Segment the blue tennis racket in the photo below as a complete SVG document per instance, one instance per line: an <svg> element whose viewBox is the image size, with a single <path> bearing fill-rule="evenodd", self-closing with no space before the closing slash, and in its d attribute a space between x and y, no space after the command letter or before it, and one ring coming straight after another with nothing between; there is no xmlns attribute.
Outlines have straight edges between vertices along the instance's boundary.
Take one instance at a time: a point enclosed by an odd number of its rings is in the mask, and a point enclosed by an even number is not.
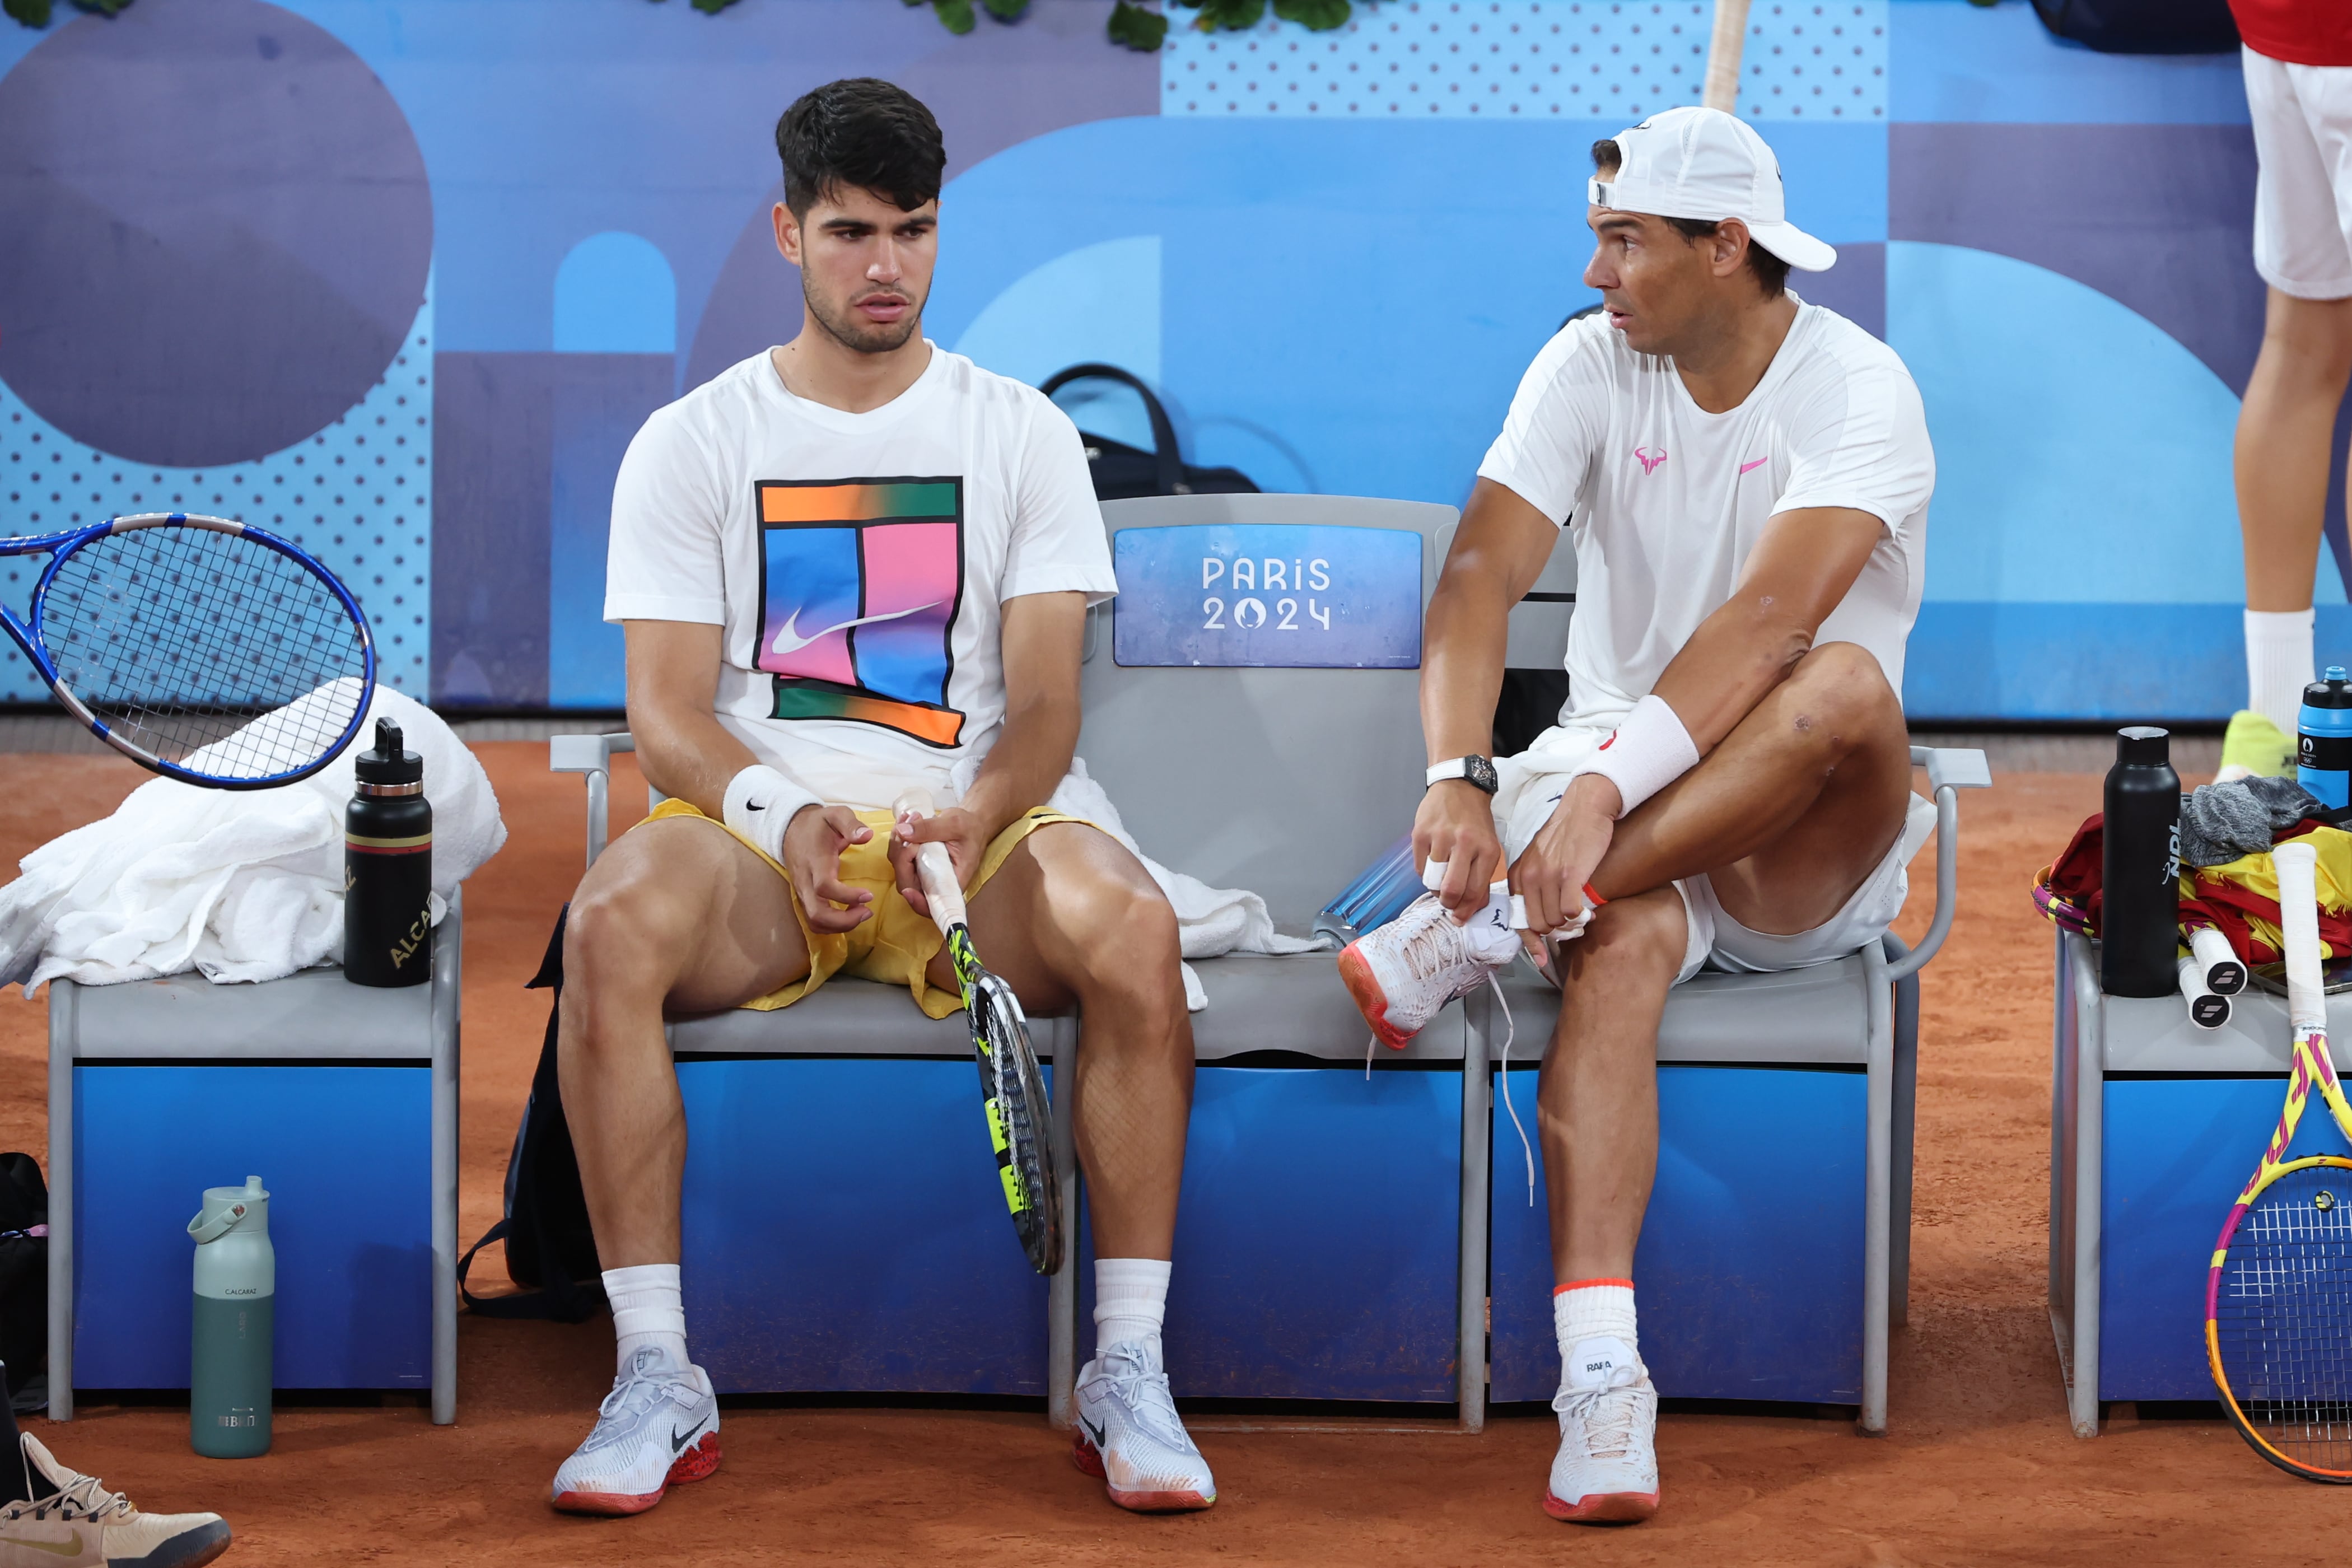
<svg viewBox="0 0 2352 1568"><path fill-rule="evenodd" d="M0 605L0 622L65 709L116 751L160 774L194 784L229 789L266 788L304 778L334 759L357 733L373 699L376 665L367 619L348 590L315 559L283 539L232 520L182 513L122 516L72 531L0 541L0 555L50 554L34 589L26 620Z"/></svg>

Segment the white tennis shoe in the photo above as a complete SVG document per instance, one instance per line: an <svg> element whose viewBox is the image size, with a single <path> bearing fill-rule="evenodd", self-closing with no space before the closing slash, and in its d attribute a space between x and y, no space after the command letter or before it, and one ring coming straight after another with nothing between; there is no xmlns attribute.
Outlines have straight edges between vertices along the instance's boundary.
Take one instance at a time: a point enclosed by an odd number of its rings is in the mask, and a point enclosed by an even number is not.
<svg viewBox="0 0 2352 1568"><path fill-rule="evenodd" d="M1073 1461L1086 1473L1104 1479L1111 1501L1132 1511L1157 1512L1204 1510L1215 1501L1214 1482L1206 1462L1186 1431L1173 1403L1156 1342L1128 1342L1103 1349L1080 1373Z"/></svg>
<svg viewBox="0 0 2352 1568"><path fill-rule="evenodd" d="M97 1479L70 1470L28 1433L20 1435L21 1457L28 1476L41 1477L52 1489L42 1499L0 1504L0 1568L99 1568L136 1564L142 1568L195 1568L220 1556L231 1543L230 1529L216 1513L165 1515L144 1513L121 1494L108 1491Z"/></svg>
<svg viewBox="0 0 2352 1568"><path fill-rule="evenodd" d="M1653 1517L1658 1507L1659 1485L1654 1442L1659 1397L1639 1356L1621 1340L1605 1337L1581 1341L1570 1354L1561 1390L1552 1404L1560 1422L1561 1442L1551 1468L1543 1507L1551 1517L1580 1523L1634 1523Z"/></svg>
<svg viewBox="0 0 2352 1568"><path fill-rule="evenodd" d="M705 1479L720 1466L719 1415L709 1378L699 1366L680 1366L666 1349L651 1345L639 1350L599 1407L599 1419L589 1438L559 1468L550 1496L553 1507L563 1511L604 1515L634 1515L659 1503L667 1487Z"/></svg>
<svg viewBox="0 0 2352 1568"><path fill-rule="evenodd" d="M1451 1000L1468 994L1507 967L1522 946L1505 909L1492 904L1466 925L1457 924L1433 894L1423 894L1390 922L1360 938L1342 951L1338 961L1342 978L1377 1038L1400 1050Z"/></svg>

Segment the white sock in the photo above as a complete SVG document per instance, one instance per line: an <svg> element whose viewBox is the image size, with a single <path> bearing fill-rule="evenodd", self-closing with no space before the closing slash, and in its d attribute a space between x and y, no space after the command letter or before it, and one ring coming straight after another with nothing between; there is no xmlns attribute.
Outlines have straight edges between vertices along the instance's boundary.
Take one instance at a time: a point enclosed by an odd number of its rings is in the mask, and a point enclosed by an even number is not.
<svg viewBox="0 0 2352 1568"><path fill-rule="evenodd" d="M625 1373L638 1349L657 1345L665 1348L681 1369L688 1364L678 1264L638 1266L603 1271L602 1279L612 1310L617 1339L617 1368Z"/></svg>
<svg viewBox="0 0 2352 1568"><path fill-rule="evenodd" d="M1115 1345L1146 1342L1156 1349L1160 1336L1171 1267L1169 1261L1136 1258L1098 1258L1095 1264L1097 1301L1094 1308L1097 1352Z"/></svg>
<svg viewBox="0 0 2352 1568"><path fill-rule="evenodd" d="M1628 1279L1603 1279L1575 1281L1557 1287L1553 1297L1556 1333L1562 1361L1562 1391L1627 1385L1640 1376L1636 1315L1633 1287Z"/></svg>
<svg viewBox="0 0 2352 1568"><path fill-rule="evenodd" d="M2314 611L2308 608L2293 612L2244 611L2244 633L2249 681L2249 707L2266 715L2289 738L2296 734L2304 689L2314 678Z"/></svg>

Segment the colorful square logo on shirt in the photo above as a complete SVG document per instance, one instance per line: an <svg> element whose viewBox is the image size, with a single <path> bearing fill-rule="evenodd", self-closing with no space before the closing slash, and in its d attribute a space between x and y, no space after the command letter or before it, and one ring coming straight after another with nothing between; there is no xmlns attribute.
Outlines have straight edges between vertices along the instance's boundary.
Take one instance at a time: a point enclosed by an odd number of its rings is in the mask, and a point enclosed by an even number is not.
<svg viewBox="0 0 2352 1568"><path fill-rule="evenodd" d="M950 640L961 587L961 479L951 477L756 482L761 532L761 619L753 665L773 676L773 717L787 720L843 720L875 724L943 749L957 744L965 715L946 705L952 659Z"/></svg>

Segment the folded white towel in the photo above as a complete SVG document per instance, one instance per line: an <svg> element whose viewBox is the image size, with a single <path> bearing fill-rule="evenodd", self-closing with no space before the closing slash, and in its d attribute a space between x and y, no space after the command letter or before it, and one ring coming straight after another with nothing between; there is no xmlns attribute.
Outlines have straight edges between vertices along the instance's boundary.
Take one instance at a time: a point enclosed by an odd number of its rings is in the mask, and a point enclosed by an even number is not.
<svg viewBox="0 0 2352 1568"><path fill-rule="evenodd" d="M1171 870L1148 857L1128 833L1117 809L1099 783L1092 779L1082 758L1074 758L1070 771L1045 804L1052 810L1084 818L1103 829L1136 856L1169 900L1179 920L1181 953L1185 959L1213 957L1237 952L1280 954L1327 950L1331 945L1321 939L1288 936L1277 931L1262 897L1245 889L1217 889L1189 875ZM958 799L969 792L982 759L969 756L952 772L951 785ZM1181 966L1189 1011L1198 1012L1207 1007L1205 992L1189 963Z"/></svg>
<svg viewBox="0 0 2352 1568"><path fill-rule="evenodd" d="M28 991L57 976L93 984L125 982L197 969L215 982L259 982L340 958L342 934L342 812L352 792L355 756L373 744L373 720L389 717L402 727L406 747L424 756L426 794L435 812L434 880L436 923L458 884L499 849L507 835L482 765L438 717L412 699L379 685L359 740L320 773L293 784L258 791L215 791L158 778L139 787L110 816L68 833L24 858L20 878L0 889L0 984L23 984Z"/></svg>

